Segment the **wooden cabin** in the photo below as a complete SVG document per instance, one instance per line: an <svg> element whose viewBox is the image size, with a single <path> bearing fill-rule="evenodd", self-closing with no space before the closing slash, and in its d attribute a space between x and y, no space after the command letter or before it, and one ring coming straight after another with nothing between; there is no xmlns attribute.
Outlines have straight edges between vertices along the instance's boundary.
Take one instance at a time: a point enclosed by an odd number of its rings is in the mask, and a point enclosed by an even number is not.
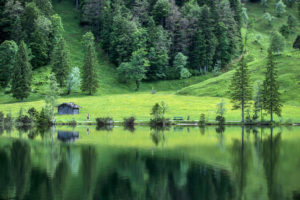
<svg viewBox="0 0 300 200"><path fill-rule="evenodd" d="M61 104L58 106L57 105L58 109L58 114L61 115L75 114L79 114L79 109L82 108L74 103L63 103Z"/></svg>

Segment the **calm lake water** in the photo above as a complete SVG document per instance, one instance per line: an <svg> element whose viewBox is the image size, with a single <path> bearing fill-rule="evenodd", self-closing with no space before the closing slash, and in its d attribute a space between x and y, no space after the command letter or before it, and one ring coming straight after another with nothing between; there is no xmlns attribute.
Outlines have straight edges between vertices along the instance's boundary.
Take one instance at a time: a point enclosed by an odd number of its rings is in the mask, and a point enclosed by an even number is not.
<svg viewBox="0 0 300 200"><path fill-rule="evenodd" d="M224 130L213 127L203 128L188 128L172 127L166 131L152 130L148 127L137 127L133 130L126 130L122 127L110 127L98 130L94 127L82 127L58 127L48 130L39 130L35 128L29 128L25 130L0 130L0 199L56 200L89 200L94 199L105 200L132 199L166 200L170 199L187 200L193 199L202 200L244 199L253 200L273 200L300 199L300 127L280 128L254 128L228 127Z"/></svg>

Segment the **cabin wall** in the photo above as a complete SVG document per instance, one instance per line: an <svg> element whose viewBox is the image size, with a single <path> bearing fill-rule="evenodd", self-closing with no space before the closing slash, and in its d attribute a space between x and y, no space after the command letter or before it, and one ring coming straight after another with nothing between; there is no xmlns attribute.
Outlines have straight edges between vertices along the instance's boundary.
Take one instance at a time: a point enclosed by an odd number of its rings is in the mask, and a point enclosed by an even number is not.
<svg viewBox="0 0 300 200"><path fill-rule="evenodd" d="M73 109L72 107L66 106L60 106L62 107L58 107L58 114L62 115L73 114L79 114L79 109Z"/></svg>

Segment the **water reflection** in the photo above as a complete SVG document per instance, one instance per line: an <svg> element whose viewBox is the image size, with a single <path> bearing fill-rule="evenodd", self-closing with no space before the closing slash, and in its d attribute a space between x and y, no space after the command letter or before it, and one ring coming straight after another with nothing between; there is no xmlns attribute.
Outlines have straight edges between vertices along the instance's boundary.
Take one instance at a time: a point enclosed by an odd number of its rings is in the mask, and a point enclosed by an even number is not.
<svg viewBox="0 0 300 200"><path fill-rule="evenodd" d="M74 130L53 132L49 130L45 131L37 128L31 129L21 133L22 138L5 138L3 133L0 139L0 199L64 199L68 200L81 199L174 199L226 200L255 199L299 199L300 180L299 167L300 159L298 146L300 139L295 133L293 140L285 139L279 129L239 127L222 129L213 127L200 130L187 129L166 130L158 128L148 131L143 139L151 141L157 148L154 154L151 148L135 146L121 147L114 145L106 145L76 144L82 139L98 135L104 140L106 130L82 135L79 140L74 143L66 143L55 140L57 133L57 138L63 141L71 141L82 133ZM125 131L120 134L133 138L144 135L136 130L136 135ZM181 146L174 147L169 143L179 137ZM190 144L184 141L183 133L187 141L192 142L197 139L199 143ZM106 137L112 137L117 128ZM25 133L31 140L25 139ZM208 143L202 143L203 139ZM223 149L219 148L222 143Z"/></svg>

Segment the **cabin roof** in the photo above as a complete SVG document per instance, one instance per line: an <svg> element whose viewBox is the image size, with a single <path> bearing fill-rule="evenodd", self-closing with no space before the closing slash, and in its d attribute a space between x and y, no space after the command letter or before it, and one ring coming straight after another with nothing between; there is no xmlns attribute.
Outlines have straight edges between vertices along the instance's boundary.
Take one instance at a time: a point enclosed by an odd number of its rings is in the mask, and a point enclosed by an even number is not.
<svg viewBox="0 0 300 200"><path fill-rule="evenodd" d="M70 102L72 103L63 103L57 106L57 107L66 106L76 109L82 108L80 106L75 104L76 103Z"/></svg>

